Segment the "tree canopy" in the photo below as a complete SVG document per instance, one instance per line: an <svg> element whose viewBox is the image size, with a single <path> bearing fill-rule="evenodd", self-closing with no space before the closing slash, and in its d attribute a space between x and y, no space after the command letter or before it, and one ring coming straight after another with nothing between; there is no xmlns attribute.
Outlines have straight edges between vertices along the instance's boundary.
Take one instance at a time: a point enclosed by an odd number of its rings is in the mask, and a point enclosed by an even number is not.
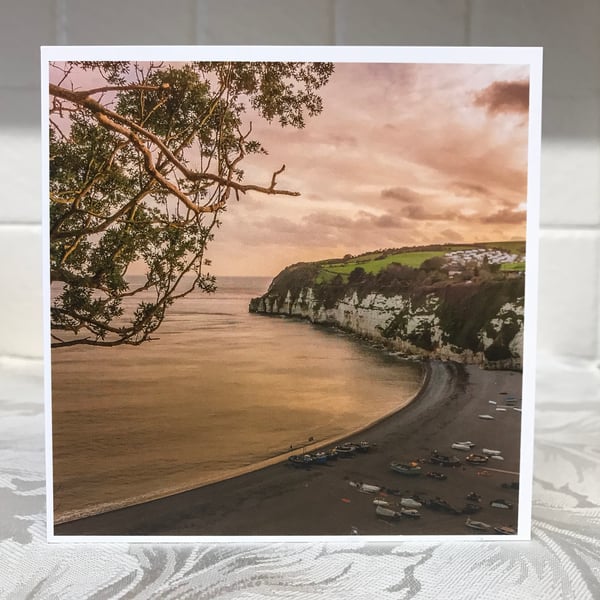
<svg viewBox="0 0 600 600"><path fill-rule="evenodd" d="M229 200L238 200L249 191L272 195L299 195L297 191L279 189L277 178L286 169L284 164L265 182L245 181L243 165L247 155L268 153L253 134L251 114L277 126L303 128L307 118L322 112L322 101L317 91L326 84L333 70L332 63L228 62L199 62L181 63L78 62L52 63L49 91L50 270L53 293L51 308L52 346L61 347L78 344L106 346L143 343L160 325L170 304L194 290L215 291L215 277L203 271L209 263L204 254ZM144 275L138 279L129 276L135 269Z"/></svg>

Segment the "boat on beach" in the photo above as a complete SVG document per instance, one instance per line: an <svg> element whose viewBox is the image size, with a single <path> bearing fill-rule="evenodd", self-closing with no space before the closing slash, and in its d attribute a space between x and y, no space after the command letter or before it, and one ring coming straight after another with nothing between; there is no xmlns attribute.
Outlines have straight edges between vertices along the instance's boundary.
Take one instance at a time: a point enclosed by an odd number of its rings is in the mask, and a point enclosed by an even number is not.
<svg viewBox="0 0 600 600"><path fill-rule="evenodd" d="M381 505L377 505L375 509L375 513L379 516L388 519L397 519L402 516L400 512L394 510Z"/></svg>
<svg viewBox="0 0 600 600"><path fill-rule="evenodd" d="M482 521L471 520L468 516L465 522L465 525L470 528L482 531L490 531L492 526Z"/></svg>
<svg viewBox="0 0 600 600"><path fill-rule="evenodd" d="M472 464L484 464L488 462L489 457L484 455L476 454L470 454L464 459L468 462Z"/></svg>
<svg viewBox="0 0 600 600"><path fill-rule="evenodd" d="M310 465L314 462L312 457L308 453L303 455L293 455L287 458L289 463L296 467L306 467Z"/></svg>
<svg viewBox="0 0 600 600"><path fill-rule="evenodd" d="M513 535L517 533L516 529L512 527L508 526L494 526L494 531L500 534L505 535Z"/></svg>
<svg viewBox="0 0 600 600"><path fill-rule="evenodd" d="M470 445L458 443L453 443L451 446L452 449L464 451L470 451L471 447Z"/></svg>
<svg viewBox="0 0 600 600"><path fill-rule="evenodd" d="M485 448L482 449L482 454L493 456L491 455L500 455L502 451L498 450Z"/></svg>
<svg viewBox="0 0 600 600"><path fill-rule="evenodd" d="M412 461L407 463L398 462L394 462L390 463L390 468L394 471L401 474L406 475L412 476L419 475L422 470L421 466L415 461Z"/></svg>
<svg viewBox="0 0 600 600"><path fill-rule="evenodd" d="M430 459L431 464L437 464L445 466L457 466L461 464L459 459L454 456L448 456L439 454L436 450L434 450Z"/></svg>

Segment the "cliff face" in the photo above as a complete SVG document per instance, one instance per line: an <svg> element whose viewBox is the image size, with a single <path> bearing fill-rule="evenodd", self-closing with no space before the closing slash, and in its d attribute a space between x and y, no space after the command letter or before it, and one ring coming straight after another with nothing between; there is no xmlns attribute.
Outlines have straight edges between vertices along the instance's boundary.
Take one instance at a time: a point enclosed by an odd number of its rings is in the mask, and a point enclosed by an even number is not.
<svg viewBox="0 0 600 600"><path fill-rule="evenodd" d="M306 318L314 323L336 326L366 338L382 342L387 346L408 355L427 356L483 365L488 368L520 369L523 338L523 278L482 283L468 282L450 285L434 290L387 295L374 291L364 294L350 288L338 290L334 297L324 298L322 290L316 285L281 287L281 277L278 285L272 285L266 294L251 301L250 312Z"/></svg>

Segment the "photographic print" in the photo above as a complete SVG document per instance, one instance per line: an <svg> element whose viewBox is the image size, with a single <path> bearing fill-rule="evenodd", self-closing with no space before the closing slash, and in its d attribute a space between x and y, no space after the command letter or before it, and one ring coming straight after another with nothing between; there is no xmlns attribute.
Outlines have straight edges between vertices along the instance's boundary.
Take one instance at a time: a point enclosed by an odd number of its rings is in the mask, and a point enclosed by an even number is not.
<svg viewBox="0 0 600 600"><path fill-rule="evenodd" d="M533 48L159 48L43 48L42 63L45 165L46 399L49 540L65 540L322 539L355 536L380 540L390 536L529 539L532 467L541 81L541 50Z"/></svg>

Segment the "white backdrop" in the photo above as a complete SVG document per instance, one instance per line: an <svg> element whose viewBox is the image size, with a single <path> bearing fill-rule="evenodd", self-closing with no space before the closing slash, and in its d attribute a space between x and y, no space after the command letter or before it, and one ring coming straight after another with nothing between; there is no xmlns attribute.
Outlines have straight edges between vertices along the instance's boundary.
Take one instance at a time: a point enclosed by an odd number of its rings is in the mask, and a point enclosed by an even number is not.
<svg viewBox="0 0 600 600"><path fill-rule="evenodd" d="M3 292L0 305L0 598L152 597L252 598L267 597L388 598L600 598L600 453L598 261L600 257L600 0L369 0L182 0L170 3L157 0L56 0L52 1L22 0L4 4L0 11L0 178L2 182L0 210L0 272ZM49 547L45 546L43 428L41 380L42 333L39 126L39 45L46 44L271 44L534 45L544 47L544 68L538 382L534 500L534 540L529 544L507 544L500 547L425 545L338 547L324 544L226 548L213 546L161 547Z"/></svg>

